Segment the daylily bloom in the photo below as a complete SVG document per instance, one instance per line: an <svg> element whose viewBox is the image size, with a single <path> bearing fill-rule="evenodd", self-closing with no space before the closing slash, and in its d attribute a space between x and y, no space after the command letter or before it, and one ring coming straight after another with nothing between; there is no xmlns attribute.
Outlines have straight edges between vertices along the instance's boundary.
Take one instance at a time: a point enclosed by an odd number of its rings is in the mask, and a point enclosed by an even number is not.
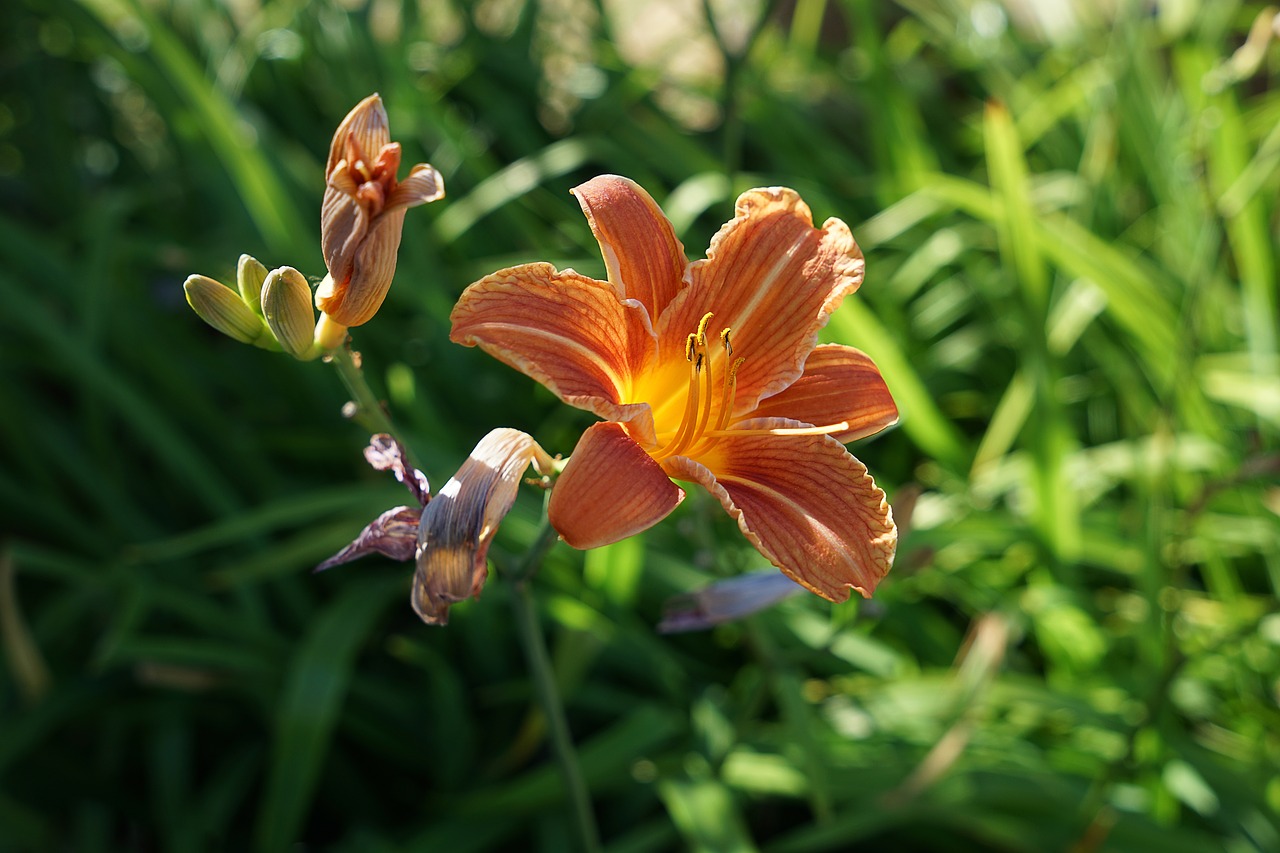
<svg viewBox="0 0 1280 853"><path fill-rule="evenodd" d="M671 225L645 190L623 177L601 176L573 190L604 253L607 282L539 262L501 270L469 286L452 311L452 340L477 346L543 384L566 402L603 418L585 432L552 489L549 518L565 542L578 549L605 545L646 529L668 515L685 495L671 478L701 484L717 497L751 543L787 576L826 599L844 601L852 587L867 597L891 566L898 536L884 494L842 443L870 435L897 421L897 409L878 369L864 353L842 345L816 346L817 334L844 296L856 290L863 280L863 257L846 224L834 218L815 229L810 210L792 189L767 188L748 191L737 200L736 215L713 239L704 260L689 264Z"/></svg>
<svg viewBox="0 0 1280 853"><path fill-rule="evenodd" d="M404 181L396 180L402 152L399 144L390 142L387 114L378 94L363 99L345 118L334 134L326 167L326 184L321 217L322 248L328 272L315 294L316 307L341 327L359 326L373 317L383 302L394 275L406 209L444 196L443 179L430 164L415 164Z"/></svg>
<svg viewBox="0 0 1280 853"><path fill-rule="evenodd" d="M382 434L373 436L364 456L376 470L391 470L412 494L418 506L398 506L386 511L372 522L348 545L315 569L319 572L376 552L398 561L416 560L411 599L415 611L426 624L447 625L449 606L467 598L478 597L487 578L487 551L500 523L514 503L522 477L531 464L541 474L551 473L553 461L530 436L514 429L494 429L480 441L455 475L432 497L426 476L404 460L402 449L392 437Z"/></svg>

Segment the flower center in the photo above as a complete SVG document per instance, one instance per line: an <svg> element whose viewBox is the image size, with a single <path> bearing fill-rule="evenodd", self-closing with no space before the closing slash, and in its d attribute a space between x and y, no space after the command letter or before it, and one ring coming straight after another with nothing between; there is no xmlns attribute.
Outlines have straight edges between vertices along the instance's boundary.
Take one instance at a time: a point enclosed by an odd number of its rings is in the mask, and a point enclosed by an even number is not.
<svg viewBox="0 0 1280 853"><path fill-rule="evenodd" d="M709 312L701 318L696 331L686 338L685 357L690 366L685 404L679 425L666 441L649 453L658 463L676 455L695 456L705 450L711 442L723 436L768 435L780 436L817 435L838 433L850 428L847 421L823 426L747 429L730 427L736 394L737 375L745 360L742 356L735 359L730 327L723 328L719 335L720 347L718 352L710 349L706 332L714 313ZM720 380L719 393L715 393L717 372Z"/></svg>
<svg viewBox="0 0 1280 853"><path fill-rule="evenodd" d="M670 439L651 454L658 461L677 455L686 454L709 437L724 433L733 411L737 373L745 359L740 357L734 360L730 328L721 329L719 338L723 355L719 360L721 380L718 407L715 392L715 370L705 331L714 314L709 312L701 318L696 331L686 338L685 357L690 366L689 380L684 411L679 425Z"/></svg>

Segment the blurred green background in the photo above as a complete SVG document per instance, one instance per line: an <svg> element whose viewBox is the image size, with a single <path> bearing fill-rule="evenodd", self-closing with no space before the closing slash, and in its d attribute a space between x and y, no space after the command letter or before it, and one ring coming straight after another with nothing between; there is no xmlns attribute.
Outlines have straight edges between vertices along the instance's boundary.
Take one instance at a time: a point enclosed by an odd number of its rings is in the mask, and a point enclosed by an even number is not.
<svg viewBox="0 0 1280 853"><path fill-rule="evenodd" d="M339 413L346 398L334 370L239 345L205 327L185 305L180 284L193 271L232 281L239 253L320 276L318 214L329 135L349 107L380 91L408 163L431 161L446 177L447 199L409 212L397 281L380 315L355 333L369 376L437 485L495 425L529 430L551 452L567 453L590 419L481 353L449 344L447 313L465 284L503 265L542 259L600 276L604 265L568 188L602 171L634 177L665 206L695 258L747 186L793 185L816 213L846 219L867 255L867 281L823 333L874 355L904 412L898 429L854 448L888 492L905 527L896 568L871 601L835 607L808 595L710 632L664 637L653 632L667 597L764 564L705 493L646 535L585 555L557 546L538 577L537 600L608 850L1274 851L1280 848L1280 373L1276 306L1280 169L1280 53L1261 3L803 0L776 3L678 0L346 0L322 3L188 0L10 3L0 38L0 448L0 850L569 850L573 835L500 576L441 629L423 627L408 606L409 566L374 558L313 577L309 570L405 493L361 459L366 436ZM501 565L530 543L540 506L530 492L503 525L491 556Z"/></svg>

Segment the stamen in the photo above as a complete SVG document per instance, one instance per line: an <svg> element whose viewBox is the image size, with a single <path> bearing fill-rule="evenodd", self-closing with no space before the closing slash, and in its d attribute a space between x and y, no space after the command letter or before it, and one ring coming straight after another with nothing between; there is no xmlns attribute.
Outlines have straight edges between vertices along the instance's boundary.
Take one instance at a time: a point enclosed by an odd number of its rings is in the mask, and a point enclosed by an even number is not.
<svg viewBox="0 0 1280 853"><path fill-rule="evenodd" d="M696 337L697 342L700 347L706 347L706 329L709 322L713 316L713 312L707 312L701 319L697 328Z"/></svg>
<svg viewBox="0 0 1280 853"><path fill-rule="evenodd" d="M725 429L732 416L733 405L736 389L736 374L746 359L739 356L730 367L726 362L726 376L723 384L721 410L715 428L706 434L711 434Z"/></svg>
<svg viewBox="0 0 1280 853"><path fill-rule="evenodd" d="M693 353L693 335L689 336L689 344L686 348L689 353L692 367L685 409L679 426L669 442L653 454L654 458L660 460L675 454L684 447L698 410L700 370L702 357L700 353Z"/></svg>
<svg viewBox="0 0 1280 853"><path fill-rule="evenodd" d="M845 421L834 424L823 426L788 428L758 429L719 429L706 431L703 435L712 436L744 436L757 435L790 436L822 435L839 433L849 429L849 423Z"/></svg>

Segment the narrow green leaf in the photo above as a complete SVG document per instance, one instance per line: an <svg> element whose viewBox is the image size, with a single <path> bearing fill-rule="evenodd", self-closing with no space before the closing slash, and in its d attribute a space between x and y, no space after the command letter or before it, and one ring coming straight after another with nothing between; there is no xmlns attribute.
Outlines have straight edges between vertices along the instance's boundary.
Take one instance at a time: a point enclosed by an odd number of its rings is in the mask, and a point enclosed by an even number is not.
<svg viewBox="0 0 1280 853"><path fill-rule="evenodd" d="M919 374L912 366L904 350L864 303L855 298L846 301L831 317L830 324L822 334L824 340L835 340L859 347L871 356L883 374L901 412L901 428L926 452L954 471L963 471L969 467L969 454L961 433L941 411Z"/></svg>
<svg viewBox="0 0 1280 853"><path fill-rule="evenodd" d="M710 778L698 780L680 779L667 779L658 784L659 793L674 823L690 850L700 853L749 853L756 850L741 814L730 791L719 781Z"/></svg>
<svg viewBox="0 0 1280 853"><path fill-rule="evenodd" d="M278 701L272 750L268 765L264 792L255 830L255 848L265 853L287 849L302 839L300 833L309 810L345 695L356 653L367 638L374 621L392 597L400 592L400 583L382 582L352 586L317 616L291 662Z"/></svg>

